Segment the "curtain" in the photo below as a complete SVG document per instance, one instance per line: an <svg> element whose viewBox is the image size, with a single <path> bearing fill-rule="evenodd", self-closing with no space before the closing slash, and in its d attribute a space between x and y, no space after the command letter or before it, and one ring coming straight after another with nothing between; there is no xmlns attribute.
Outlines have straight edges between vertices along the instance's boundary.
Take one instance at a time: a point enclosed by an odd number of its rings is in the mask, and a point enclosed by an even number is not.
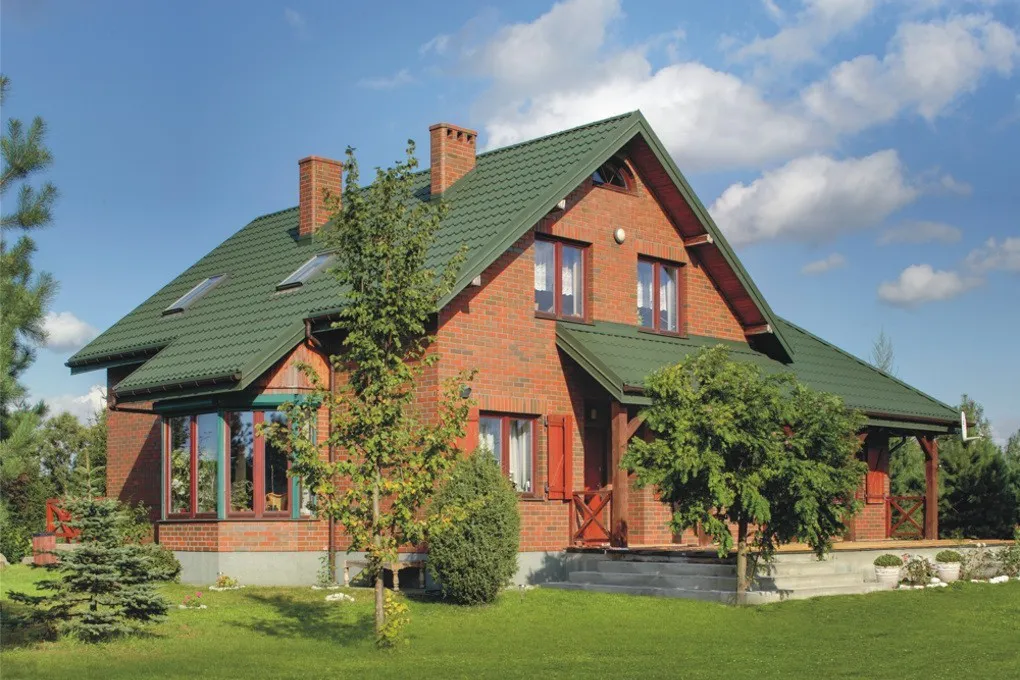
<svg viewBox="0 0 1020 680"><path fill-rule="evenodd" d="M513 419L511 423L510 442L510 479L519 492L528 492L532 491L532 421Z"/></svg>
<svg viewBox="0 0 1020 680"><path fill-rule="evenodd" d="M660 273L659 299L660 317L660 328L664 330L677 331L677 270L673 267L662 266Z"/></svg>
<svg viewBox="0 0 1020 680"><path fill-rule="evenodd" d="M552 277L554 270L554 247L552 243L541 241L537 241L535 251L535 277L534 286L536 291L545 292L551 292L553 288L553 282Z"/></svg>

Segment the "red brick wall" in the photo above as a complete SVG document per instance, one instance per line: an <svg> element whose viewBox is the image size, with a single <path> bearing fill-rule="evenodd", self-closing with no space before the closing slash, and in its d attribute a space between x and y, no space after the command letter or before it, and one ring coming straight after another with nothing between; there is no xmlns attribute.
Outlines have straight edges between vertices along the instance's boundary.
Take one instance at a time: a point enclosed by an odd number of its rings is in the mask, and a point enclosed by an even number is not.
<svg viewBox="0 0 1020 680"><path fill-rule="evenodd" d="M107 416L107 495L132 504L141 501L150 507L153 520L159 515L161 497L160 488L161 479L160 458L161 436L159 419L156 415L109 410ZM125 378L132 368L115 368L107 370L108 394L112 394L112 387ZM151 403L132 403L124 406L133 409L150 409Z"/></svg>
<svg viewBox="0 0 1020 680"><path fill-rule="evenodd" d="M744 340L740 324L696 260L689 257L667 215L638 179L634 192L594 186L589 180L567 197L567 209L544 219L482 273L482 287L467 288L442 311L436 346L442 357L439 367L441 378L463 369L478 368L473 390L481 410L506 411L538 415L569 414L574 417L573 470L576 490L583 485L583 419L585 398L605 398L604 390L556 348L555 321L535 317L533 297L534 273L533 246L535 230L591 244L587 282L590 293L587 301L592 319L632 324L636 321L636 271L638 255L649 255L686 263L688 297L683 301L690 333ZM560 550L569 544L569 505L564 501L522 500L522 551ZM669 509L651 498L651 491L631 493L632 542L668 544L672 536L666 527ZM540 427L535 487L542 490L547 479L546 431ZM628 232L624 244L617 244L612 234L620 226Z"/></svg>

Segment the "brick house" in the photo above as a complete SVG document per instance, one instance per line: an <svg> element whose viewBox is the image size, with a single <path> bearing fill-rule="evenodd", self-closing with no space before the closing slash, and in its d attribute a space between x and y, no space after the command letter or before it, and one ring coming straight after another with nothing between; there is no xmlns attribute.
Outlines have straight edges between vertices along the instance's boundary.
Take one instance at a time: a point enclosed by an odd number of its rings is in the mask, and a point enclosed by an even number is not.
<svg viewBox="0 0 1020 680"><path fill-rule="evenodd" d="M669 512L648 490L635 490L617 464L629 438L640 434L644 376L708 344L725 343L735 357L793 373L812 387L837 394L870 417L862 452L870 467L860 489L866 507L848 529L848 540L876 540L909 532L937 537L937 435L956 431L956 411L775 315L642 115L636 112L477 155L476 132L444 123L429 128L431 169L417 174L417 200L442 200L451 206L431 255L439 262L465 245L469 254L454 289L437 310L436 349L443 359L420 387L423 405L435 400L440 380L464 368L478 368L472 394L477 401L464 446L487 445L518 489L523 523L519 580L535 581L556 576L558 561L570 546L609 543L624 546L699 545L696 533L673 537L666 527ZM287 478L287 456L253 434L256 423L281 417L277 407L310 389L294 362L311 362L329 380L327 356L337 341L328 324L338 296L314 232L326 221L321 189L341 190L342 165L312 156L299 161L299 206L254 219L68 360L72 372L106 369L109 400L108 493L152 506L158 541L178 552L188 581L210 581L219 570L256 583L292 583L312 581L324 549L348 547L342 531L316 518L298 479ZM926 453L927 495L919 502L889 497L889 452L907 438L917 437Z"/></svg>

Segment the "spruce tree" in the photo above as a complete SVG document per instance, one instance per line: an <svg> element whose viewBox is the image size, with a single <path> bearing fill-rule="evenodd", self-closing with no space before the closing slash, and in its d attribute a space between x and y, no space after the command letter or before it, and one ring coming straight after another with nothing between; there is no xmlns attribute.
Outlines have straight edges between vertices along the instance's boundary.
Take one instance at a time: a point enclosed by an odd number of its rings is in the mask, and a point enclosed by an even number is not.
<svg viewBox="0 0 1020 680"><path fill-rule="evenodd" d="M62 553L58 562L52 567L60 577L42 581L36 585L43 595L10 594L11 599L31 605L36 618L49 623L58 631L72 635L86 642L98 642L136 631L143 624L158 620L166 614L168 604L156 591L154 586L164 575L138 544L125 544L118 527L122 514L120 505L115 499L69 499L65 505L73 517L71 525L81 531L80 544L75 550Z"/></svg>

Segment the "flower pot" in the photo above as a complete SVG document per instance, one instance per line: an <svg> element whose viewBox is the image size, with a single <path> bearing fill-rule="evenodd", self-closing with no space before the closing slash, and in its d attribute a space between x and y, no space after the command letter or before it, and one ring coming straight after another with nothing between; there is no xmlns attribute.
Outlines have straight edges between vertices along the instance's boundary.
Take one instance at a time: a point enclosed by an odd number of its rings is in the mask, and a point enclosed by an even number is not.
<svg viewBox="0 0 1020 680"><path fill-rule="evenodd" d="M900 580L901 567L886 567L876 566L875 569L878 583L883 586L891 589L895 587Z"/></svg>
<svg viewBox="0 0 1020 680"><path fill-rule="evenodd" d="M937 562L935 566L937 574L940 580L947 583L955 581L959 579L961 564L958 562L943 563Z"/></svg>

